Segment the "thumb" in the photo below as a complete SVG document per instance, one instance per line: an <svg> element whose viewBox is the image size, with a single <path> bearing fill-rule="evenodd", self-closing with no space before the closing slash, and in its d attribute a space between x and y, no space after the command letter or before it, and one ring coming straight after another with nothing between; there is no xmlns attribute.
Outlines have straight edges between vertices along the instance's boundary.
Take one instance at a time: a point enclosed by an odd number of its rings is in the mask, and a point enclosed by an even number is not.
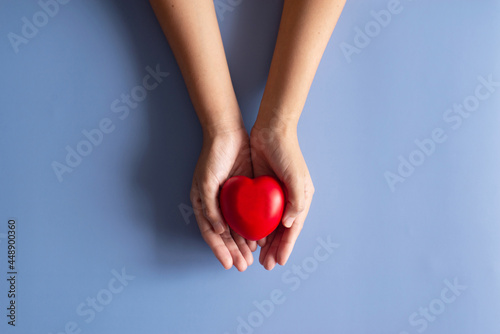
<svg viewBox="0 0 500 334"><path fill-rule="evenodd" d="M304 211L306 205L304 187L304 179L298 171L294 171L294 172L284 179L286 193L285 195L286 203L285 210L283 216L282 222L285 227L290 228L299 214Z"/></svg>
<svg viewBox="0 0 500 334"><path fill-rule="evenodd" d="M219 188L217 184L212 182L208 182L204 181L198 182L197 187L199 198L199 200L203 216L209 221L212 226L215 233L220 234L225 231L225 223L219 208L218 197L218 192Z"/></svg>

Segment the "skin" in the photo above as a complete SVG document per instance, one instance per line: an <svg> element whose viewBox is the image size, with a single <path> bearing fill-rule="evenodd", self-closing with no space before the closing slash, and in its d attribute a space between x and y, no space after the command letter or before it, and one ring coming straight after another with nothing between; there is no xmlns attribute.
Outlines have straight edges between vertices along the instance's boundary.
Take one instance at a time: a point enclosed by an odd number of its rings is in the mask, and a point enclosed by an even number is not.
<svg viewBox="0 0 500 334"><path fill-rule="evenodd" d="M223 266L228 269L234 265L239 271L244 271L253 261L252 253L257 247L257 242L246 240L229 229L220 212L218 200L219 189L228 178L235 175L255 176L272 175L281 180L285 187L287 201L281 224L275 232L258 242L261 247L259 262L270 271L277 263L283 265L287 262L302 228L310 207L314 192L313 182L300 148L297 133L297 125L316 71L330 37L345 4L345 0L285 0L277 41L267 82L257 118L249 137L245 129L230 77L214 7L213 0L149 0L175 56L184 78L193 104L203 129L203 147L194 173L191 194L191 199L201 234Z"/></svg>

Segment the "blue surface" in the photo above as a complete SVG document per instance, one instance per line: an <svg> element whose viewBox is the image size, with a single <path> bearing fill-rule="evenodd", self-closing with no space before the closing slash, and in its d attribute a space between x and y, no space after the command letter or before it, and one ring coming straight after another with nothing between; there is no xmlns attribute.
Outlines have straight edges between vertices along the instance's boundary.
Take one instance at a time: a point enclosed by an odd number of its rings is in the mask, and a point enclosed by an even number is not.
<svg viewBox="0 0 500 334"><path fill-rule="evenodd" d="M16 219L16 328L7 324L8 281L0 281L0 333L276 333L411 334L416 333L491 334L500 332L500 173L500 87L482 87L478 76L500 82L500 1L429 1L348 1L319 68L299 125L301 146L317 189L306 224L287 265L268 272L256 262L245 273L224 270L201 238L195 221L188 209L191 178L201 145L201 131L177 65L147 1L70 1L51 17L35 14L42 9L35 1L2 0L0 14L0 86L0 261L2 277L7 277L7 219ZM220 23L233 81L248 129L254 121L270 63L282 5L281 1L218 1ZM127 113L120 95L132 93L141 100L143 78L158 65L163 75L161 82ZM26 28L27 39L15 49L9 39L9 32L22 36L23 18L34 19L41 25L37 33ZM66 164L67 148L77 150L77 145L87 156L69 161L75 166L57 178L53 163ZM392 190L384 173L397 173L400 157L422 163L411 171L407 165ZM394 12L378 31L371 12L390 7ZM95 145L86 144L84 133L100 126L110 133L94 134ZM463 102L473 110L467 118L447 109ZM428 156L417 152L416 139L427 143ZM356 34L367 26L371 42ZM436 130L438 142L428 143ZM477 92L484 100L471 98Z"/></svg>

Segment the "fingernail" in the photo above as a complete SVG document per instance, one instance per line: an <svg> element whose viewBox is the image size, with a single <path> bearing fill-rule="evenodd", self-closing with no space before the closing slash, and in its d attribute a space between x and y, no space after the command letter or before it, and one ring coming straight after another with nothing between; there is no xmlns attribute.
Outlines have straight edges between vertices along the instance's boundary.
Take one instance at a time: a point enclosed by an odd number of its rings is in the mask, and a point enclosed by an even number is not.
<svg viewBox="0 0 500 334"><path fill-rule="evenodd" d="M283 223L284 226L288 228L290 228L291 227L294 220L292 217L289 217L285 219Z"/></svg>

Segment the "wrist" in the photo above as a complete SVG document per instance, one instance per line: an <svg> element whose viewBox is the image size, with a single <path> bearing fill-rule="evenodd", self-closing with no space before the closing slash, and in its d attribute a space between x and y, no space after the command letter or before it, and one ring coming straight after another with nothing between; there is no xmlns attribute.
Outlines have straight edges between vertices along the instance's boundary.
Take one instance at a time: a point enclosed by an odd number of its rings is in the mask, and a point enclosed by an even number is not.
<svg viewBox="0 0 500 334"><path fill-rule="evenodd" d="M230 117L211 119L213 120L200 120L202 128L204 138L213 138L222 135L226 135L235 133L239 133L242 131L246 132L241 115L238 111L238 115L235 115Z"/></svg>
<svg viewBox="0 0 500 334"><path fill-rule="evenodd" d="M271 147L281 146L287 143L298 143L297 130L297 126L296 122L278 117L267 119L261 118L256 121L251 131L250 137L251 145L263 149Z"/></svg>
<svg viewBox="0 0 500 334"><path fill-rule="evenodd" d="M261 106L255 123L253 128L257 130L262 131L260 130L270 131L284 135L296 134L298 122L298 118L289 115L293 114L289 112L286 109L277 107L265 107Z"/></svg>

